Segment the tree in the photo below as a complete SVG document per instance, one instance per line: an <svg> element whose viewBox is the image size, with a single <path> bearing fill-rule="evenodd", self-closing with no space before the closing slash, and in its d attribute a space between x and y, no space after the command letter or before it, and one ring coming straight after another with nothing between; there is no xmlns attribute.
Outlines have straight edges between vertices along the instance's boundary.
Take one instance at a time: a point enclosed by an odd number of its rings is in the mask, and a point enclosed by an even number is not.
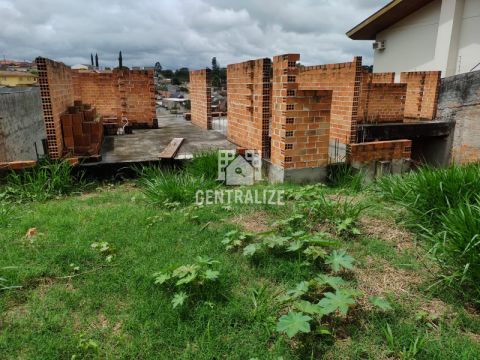
<svg viewBox="0 0 480 360"><path fill-rule="evenodd" d="M162 67L160 63L161 62L156 62L154 66L154 68L155 76L158 77L162 72Z"/></svg>
<svg viewBox="0 0 480 360"><path fill-rule="evenodd" d="M212 70L213 72L217 71L218 73L219 67L216 57L213 57L212 60Z"/></svg>
<svg viewBox="0 0 480 360"><path fill-rule="evenodd" d="M211 72L212 79L212 83L213 87L221 87L222 83L221 76L220 67L215 56L212 59L212 74Z"/></svg>

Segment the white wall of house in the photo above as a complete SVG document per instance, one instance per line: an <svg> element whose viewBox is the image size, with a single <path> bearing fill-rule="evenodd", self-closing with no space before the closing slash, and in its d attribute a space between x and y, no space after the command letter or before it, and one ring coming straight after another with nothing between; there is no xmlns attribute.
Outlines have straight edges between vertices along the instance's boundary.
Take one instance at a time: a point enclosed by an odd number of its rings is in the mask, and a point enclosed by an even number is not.
<svg viewBox="0 0 480 360"><path fill-rule="evenodd" d="M444 77L467 72L480 62L480 0L435 0L429 4L385 30L377 34L377 41L386 41L386 50L375 50L374 59L374 72L397 72L397 80L401 71L420 71L441 70Z"/></svg>
<svg viewBox="0 0 480 360"><path fill-rule="evenodd" d="M458 74L468 72L474 67L480 63L480 0L465 0L464 10L460 34L457 67L456 73ZM480 71L480 65L475 69Z"/></svg>

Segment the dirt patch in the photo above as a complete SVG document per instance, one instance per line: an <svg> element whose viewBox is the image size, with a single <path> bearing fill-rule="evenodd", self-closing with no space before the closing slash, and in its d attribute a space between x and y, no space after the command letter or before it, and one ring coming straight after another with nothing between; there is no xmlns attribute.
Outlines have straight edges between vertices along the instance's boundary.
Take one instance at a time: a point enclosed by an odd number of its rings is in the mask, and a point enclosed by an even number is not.
<svg viewBox="0 0 480 360"><path fill-rule="evenodd" d="M480 344L480 335L478 334L477 334L470 332L465 332L464 334L474 342L478 344Z"/></svg>
<svg viewBox="0 0 480 360"><path fill-rule="evenodd" d="M5 323L14 323L19 321L29 315L29 308L27 304L24 303L22 304L15 305L9 308L2 314L4 316L2 316L5 321ZM1 323L3 322L1 318L0 319L0 327L1 329L4 325Z"/></svg>
<svg viewBox="0 0 480 360"><path fill-rule="evenodd" d="M268 214L259 210L258 212L254 212L249 214L242 214L234 217L228 220L228 222L234 224L242 226L246 231L254 233L261 232L269 230L269 227L267 221Z"/></svg>
<svg viewBox="0 0 480 360"><path fill-rule="evenodd" d="M365 268L358 267L353 271L358 283L358 289L365 295L363 299L367 299L371 296L381 296L387 293L391 293L398 298L402 296L412 296L415 288L423 282L423 278L419 274L409 270L393 268L385 260L369 257L368 256ZM364 300L364 305L368 307L368 305Z"/></svg>
<svg viewBox="0 0 480 360"><path fill-rule="evenodd" d="M386 241L394 245L397 251L401 252L415 247L414 236L409 232L407 230L400 227L391 219L381 219L369 217L361 217L359 222L361 228L362 234Z"/></svg>

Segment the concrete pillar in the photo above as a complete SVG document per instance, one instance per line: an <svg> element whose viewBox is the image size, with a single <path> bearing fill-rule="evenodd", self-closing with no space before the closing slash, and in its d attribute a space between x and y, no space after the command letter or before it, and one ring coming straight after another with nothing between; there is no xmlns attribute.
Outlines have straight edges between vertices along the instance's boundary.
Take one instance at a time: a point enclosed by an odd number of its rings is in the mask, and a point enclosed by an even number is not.
<svg viewBox="0 0 480 360"><path fill-rule="evenodd" d="M442 77L448 77L456 74L456 70L458 54L458 46L460 35L465 0L443 0L442 2L435 51L435 63L438 69L442 69Z"/></svg>

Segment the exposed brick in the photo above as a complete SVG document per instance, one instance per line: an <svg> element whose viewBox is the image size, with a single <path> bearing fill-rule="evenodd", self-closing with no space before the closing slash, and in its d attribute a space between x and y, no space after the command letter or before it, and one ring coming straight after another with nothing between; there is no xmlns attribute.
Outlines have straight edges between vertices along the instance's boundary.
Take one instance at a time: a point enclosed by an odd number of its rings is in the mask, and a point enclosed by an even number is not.
<svg viewBox="0 0 480 360"><path fill-rule="evenodd" d="M78 71L73 71L72 75L74 94L74 98L93 105L97 110L100 115L108 117L116 116L119 121L126 118L131 125L141 127L156 127L156 108L154 83L152 70L122 70L116 69L110 72Z"/></svg>
<svg viewBox="0 0 480 360"><path fill-rule="evenodd" d="M332 104L332 91L318 90L300 90L299 77L298 78L299 68L295 65L301 56L297 54L287 54L274 57L273 63L271 144L271 155L270 159L272 163L283 168L301 168L326 166L328 162L328 149L330 122L330 112ZM294 93L294 96L288 96Z"/></svg>
<svg viewBox="0 0 480 360"><path fill-rule="evenodd" d="M401 140L383 141L369 142L365 143L349 144L347 147L347 159L349 163L356 162L363 163L373 161L389 161L394 160L407 159L411 157L412 140L403 139Z"/></svg>
<svg viewBox="0 0 480 360"><path fill-rule="evenodd" d="M211 130L212 128L211 92L211 69L201 69L203 70L190 71L190 77L189 92L191 104L191 119L192 123L204 129Z"/></svg>
<svg viewBox="0 0 480 360"><path fill-rule="evenodd" d="M405 105L405 118L417 120L433 120L436 116L441 76L441 72L437 71L430 71L428 72L405 72L401 73L401 78L400 82L407 84L407 89Z"/></svg>
<svg viewBox="0 0 480 360"><path fill-rule="evenodd" d="M227 136L230 141L244 148L260 151L264 158L270 158L270 147L269 126L271 118L271 82L270 78L271 66L271 60L266 58L228 65L227 70L227 77L228 121Z"/></svg>
<svg viewBox="0 0 480 360"><path fill-rule="evenodd" d="M62 63L53 61L49 59L38 57L36 61L38 72L38 82L40 86L44 118L47 136L48 154L51 159L59 159L63 153L63 139L60 116L68 107L73 105L74 101L72 78L72 72L70 68Z"/></svg>

